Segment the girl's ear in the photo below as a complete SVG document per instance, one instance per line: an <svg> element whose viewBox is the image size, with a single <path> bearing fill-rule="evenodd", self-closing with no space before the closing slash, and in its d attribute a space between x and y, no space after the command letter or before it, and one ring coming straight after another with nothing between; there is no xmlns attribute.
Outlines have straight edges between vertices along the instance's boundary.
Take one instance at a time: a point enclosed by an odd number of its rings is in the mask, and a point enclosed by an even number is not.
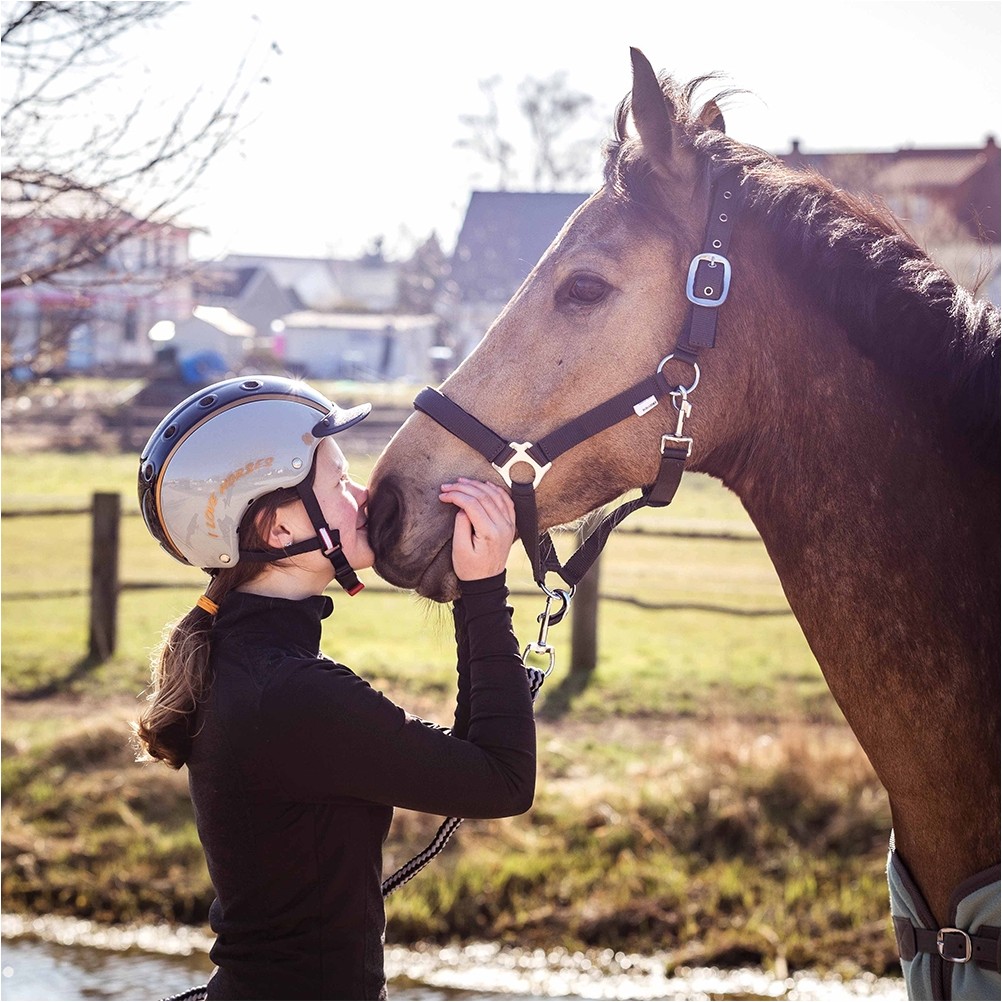
<svg viewBox="0 0 1002 1002"><path fill-rule="evenodd" d="M270 520L270 528L265 524L266 516L263 512L258 516L257 528L267 547L271 549L283 549L295 541L294 505L286 505L276 509Z"/></svg>

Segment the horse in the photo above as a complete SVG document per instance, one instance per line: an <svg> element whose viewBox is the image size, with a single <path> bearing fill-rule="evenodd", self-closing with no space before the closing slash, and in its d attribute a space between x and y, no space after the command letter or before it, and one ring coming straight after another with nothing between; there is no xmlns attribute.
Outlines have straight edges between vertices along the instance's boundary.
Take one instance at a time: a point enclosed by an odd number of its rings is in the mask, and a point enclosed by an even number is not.
<svg viewBox="0 0 1002 1002"><path fill-rule="evenodd" d="M450 563L451 511L438 501L439 485L458 476L505 479L514 493L530 493L540 529L570 523L635 489L652 493L667 461L715 477L737 494L755 524L831 692L888 794L893 825L888 863L894 929L909 992L916 998L999 997L999 311L959 286L920 249L886 208L726 135L719 94L697 109L695 96L713 77L680 85L632 49L633 87L615 111L614 136L606 145L602 185L572 215L478 345L434 394L443 411L422 398L377 461L370 480L369 525L379 575L438 602L458 594ZM563 435L595 401L609 397L609 406L579 434ZM507 463L491 459L482 434L505 444Z"/></svg>

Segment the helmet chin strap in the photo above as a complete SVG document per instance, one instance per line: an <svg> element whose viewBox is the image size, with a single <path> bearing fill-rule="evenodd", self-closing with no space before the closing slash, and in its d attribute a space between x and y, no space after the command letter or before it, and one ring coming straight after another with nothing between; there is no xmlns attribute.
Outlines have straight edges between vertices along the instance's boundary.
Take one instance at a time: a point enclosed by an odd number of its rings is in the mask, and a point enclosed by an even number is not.
<svg viewBox="0 0 1002 1002"><path fill-rule="evenodd" d="M312 539L291 544L281 550L267 551L240 551L240 558L261 562L269 562L320 549L332 564L337 582L349 595L354 596L364 588L344 554L339 531L329 526L310 484L304 481L295 486L316 533Z"/></svg>
<svg viewBox="0 0 1002 1002"><path fill-rule="evenodd" d="M296 488L316 532L315 544L311 549L319 548L330 561L334 569L336 580L349 595L355 595L364 588L344 555L339 531L329 526L310 483L303 481Z"/></svg>

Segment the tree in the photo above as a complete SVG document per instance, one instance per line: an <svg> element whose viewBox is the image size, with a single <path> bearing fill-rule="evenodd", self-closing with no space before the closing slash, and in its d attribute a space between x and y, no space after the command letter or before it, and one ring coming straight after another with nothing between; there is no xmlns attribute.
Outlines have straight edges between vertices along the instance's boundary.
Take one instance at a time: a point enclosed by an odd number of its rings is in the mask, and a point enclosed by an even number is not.
<svg viewBox="0 0 1002 1002"><path fill-rule="evenodd" d="M484 114L460 116L460 122L470 133L457 141L457 145L474 153L497 173L497 189L506 190L518 180L536 190L551 190L580 184L594 175L601 138L590 117L595 102L591 96L571 90L568 86L565 73L559 72L546 79L525 78L519 86L517 106L528 129L528 138L522 148L528 152L522 163L530 165L520 173L515 166L518 146L503 136L497 94L501 79L497 76L481 81L480 88L489 103Z"/></svg>
<svg viewBox="0 0 1002 1002"><path fill-rule="evenodd" d="M547 187L556 188L564 184L580 182L591 173L590 156L598 144L592 134L576 139L570 138L583 116L593 108L594 101L591 96L568 89L565 73L557 73L546 80L526 78L519 88L521 110L527 119L534 144L534 160L532 174L532 186L539 191Z"/></svg>
<svg viewBox="0 0 1002 1002"><path fill-rule="evenodd" d="M98 260L145 227L172 223L183 207L183 200L217 152L235 137L237 119L248 93L243 72L236 73L230 89L208 102L196 91L183 99L171 118L147 120L142 96L123 114L103 118L98 112L103 97L120 85L115 76L120 65L115 43L162 20L179 5L168 2L26 2L4 3L1 42L3 51L2 196L4 253L2 289L17 288L44 281L57 285L60 278Z"/></svg>
<svg viewBox="0 0 1002 1002"><path fill-rule="evenodd" d="M479 81L479 86L487 101L487 111L479 115L460 115L460 123L470 131L469 135L457 141L456 145L470 150L498 172L497 188L505 191L514 176L511 163L515 148L500 135L500 119L496 91L501 81L500 76L495 76Z"/></svg>
<svg viewBox="0 0 1002 1002"><path fill-rule="evenodd" d="M418 314L434 313L448 272L448 262L436 234L432 233L414 252L410 258L402 263L399 270L398 307L402 312Z"/></svg>

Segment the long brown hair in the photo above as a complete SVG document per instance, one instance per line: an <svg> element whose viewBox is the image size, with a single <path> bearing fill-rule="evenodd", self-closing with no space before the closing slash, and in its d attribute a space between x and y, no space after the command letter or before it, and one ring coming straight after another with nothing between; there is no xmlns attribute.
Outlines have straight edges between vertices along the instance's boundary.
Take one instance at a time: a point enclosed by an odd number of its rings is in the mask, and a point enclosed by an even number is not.
<svg viewBox="0 0 1002 1002"><path fill-rule="evenodd" d="M196 711L199 703L207 697L211 685L210 640L213 615L197 605L178 620L165 626L162 640L151 659L151 680L147 705L132 726L141 759L158 759L176 770L185 764L190 753ZM258 499L250 506L241 522L239 533L241 550L266 550L269 532L281 507L299 498L295 488L283 488ZM228 593L246 584L262 573L265 564L242 559L234 567L215 570L205 591L205 597L219 606Z"/></svg>

